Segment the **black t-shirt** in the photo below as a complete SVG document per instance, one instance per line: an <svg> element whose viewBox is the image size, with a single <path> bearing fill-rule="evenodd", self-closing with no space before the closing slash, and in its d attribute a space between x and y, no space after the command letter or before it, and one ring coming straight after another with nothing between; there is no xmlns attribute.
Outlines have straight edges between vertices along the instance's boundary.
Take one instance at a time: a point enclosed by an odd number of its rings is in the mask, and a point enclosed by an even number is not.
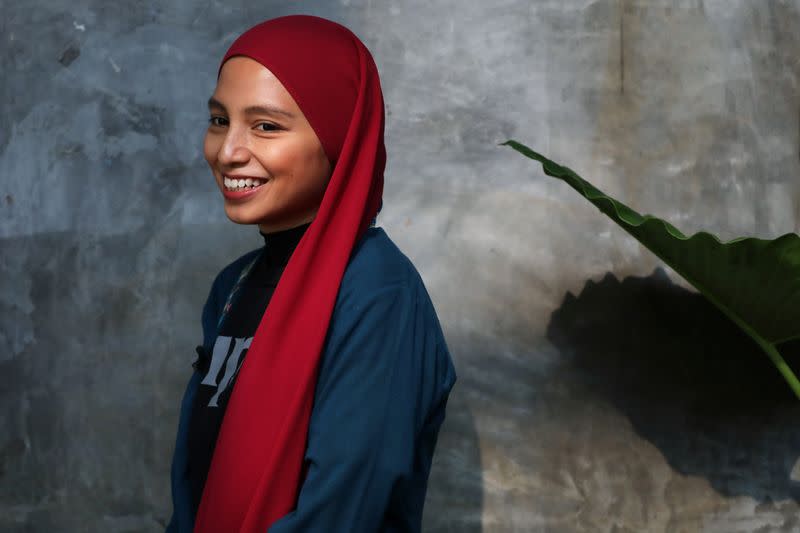
<svg viewBox="0 0 800 533"><path fill-rule="evenodd" d="M270 234L261 234L266 242L261 254L235 295L232 306L218 333L212 352L208 354L202 347L198 347L199 358L195 364L204 376L194 398L188 432L188 475L195 514L197 512L219 432L229 397L247 350L286 265L296 246L311 223Z"/></svg>

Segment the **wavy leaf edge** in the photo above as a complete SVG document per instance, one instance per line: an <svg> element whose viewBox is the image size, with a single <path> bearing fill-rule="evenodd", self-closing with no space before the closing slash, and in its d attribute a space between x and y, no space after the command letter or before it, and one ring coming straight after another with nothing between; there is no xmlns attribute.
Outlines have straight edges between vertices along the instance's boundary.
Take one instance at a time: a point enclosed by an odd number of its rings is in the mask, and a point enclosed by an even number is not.
<svg viewBox="0 0 800 533"><path fill-rule="evenodd" d="M657 216L649 214L640 214L643 220L639 223L631 222L623 218L618 207L624 204L605 194L594 195L583 185L580 192L589 200L603 200L614 210L620 220L629 226L638 228L652 222L660 223L669 234L678 239L685 241L706 237L710 237L720 245L726 246L746 242L753 242L766 244L776 242L783 239L791 239L800 241L800 235L794 232L788 232L772 239L749 236L736 237L728 241L722 241L719 237L708 231L701 230L691 235L687 236L668 222ZM577 179L582 186L585 181L577 173L570 168L559 164L534 151L526 146L514 140L508 140L498 145L508 145L524 155L540 162L545 173L551 176L561 178L567 176ZM551 165L562 170L562 172L548 172L546 165ZM678 230L678 234L673 233L673 229ZM530 155L527 151L535 155Z"/></svg>

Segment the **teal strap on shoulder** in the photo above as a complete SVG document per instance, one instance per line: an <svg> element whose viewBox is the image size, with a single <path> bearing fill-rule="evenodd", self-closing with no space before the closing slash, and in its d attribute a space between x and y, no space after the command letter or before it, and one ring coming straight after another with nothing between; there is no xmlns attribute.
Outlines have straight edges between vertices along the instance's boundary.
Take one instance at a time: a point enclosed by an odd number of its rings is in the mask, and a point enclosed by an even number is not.
<svg viewBox="0 0 800 533"><path fill-rule="evenodd" d="M227 299L217 324L217 331L219 331L224 320L232 306L235 295L240 288L243 281L259 258L263 255L264 251L263 250L243 268Z"/></svg>

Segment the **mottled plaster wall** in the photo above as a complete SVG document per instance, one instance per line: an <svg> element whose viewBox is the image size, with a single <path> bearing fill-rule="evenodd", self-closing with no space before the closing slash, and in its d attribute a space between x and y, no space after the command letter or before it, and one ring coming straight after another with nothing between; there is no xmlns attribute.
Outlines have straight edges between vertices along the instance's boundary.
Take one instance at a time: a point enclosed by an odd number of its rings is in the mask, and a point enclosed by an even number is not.
<svg viewBox="0 0 800 533"><path fill-rule="evenodd" d="M194 2L0 1L1 112L7 126L0 129L0 439L0 531L161 531L170 513L168 473L180 397L200 335L199 311L214 273L234 256L261 244L256 231L227 222L200 149L218 59L236 35L256 21L298 11L329 17L351 27L371 49L381 72L386 104L388 158L384 208L378 221L417 265L435 301L459 374L433 466L424 522L426 532L800 531L800 472L790 476L800 452L800 408L767 360L670 270L565 185L543 175L537 165L498 143L513 137L569 166L641 212L659 214L688 233L705 228L727 239L740 235L777 236L800 226L800 0L559 0L475 2Z"/></svg>

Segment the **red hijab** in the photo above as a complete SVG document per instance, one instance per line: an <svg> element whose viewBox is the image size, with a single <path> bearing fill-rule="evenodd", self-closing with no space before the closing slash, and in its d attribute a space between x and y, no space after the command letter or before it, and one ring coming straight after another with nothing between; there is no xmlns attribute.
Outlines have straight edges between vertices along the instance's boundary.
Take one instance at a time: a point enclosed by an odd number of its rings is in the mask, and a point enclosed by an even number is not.
<svg viewBox="0 0 800 533"><path fill-rule="evenodd" d="M264 21L239 36L229 48L220 65L233 55L246 55L268 68L290 93L316 133L334 169L317 214L292 255L258 327L229 399L193 531L201 533L237 532L264 533L271 524L294 509L305 472L304 455L320 357L342 276L355 243L364 233L380 208L386 155L384 143L384 105L377 68L369 51L356 35L340 24L316 16L292 15Z"/></svg>

